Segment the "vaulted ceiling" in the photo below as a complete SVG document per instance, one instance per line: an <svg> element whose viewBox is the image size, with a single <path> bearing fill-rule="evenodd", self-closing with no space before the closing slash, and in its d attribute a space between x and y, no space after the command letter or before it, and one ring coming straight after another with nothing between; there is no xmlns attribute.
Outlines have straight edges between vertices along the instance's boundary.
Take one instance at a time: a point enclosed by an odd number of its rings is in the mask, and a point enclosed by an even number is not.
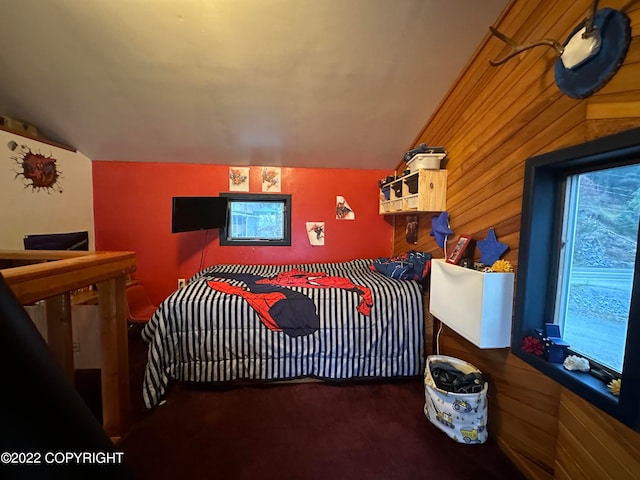
<svg viewBox="0 0 640 480"><path fill-rule="evenodd" d="M312 167L394 169L509 1L499 0L0 0L0 115L32 123L43 137L75 147L91 159Z"/></svg>

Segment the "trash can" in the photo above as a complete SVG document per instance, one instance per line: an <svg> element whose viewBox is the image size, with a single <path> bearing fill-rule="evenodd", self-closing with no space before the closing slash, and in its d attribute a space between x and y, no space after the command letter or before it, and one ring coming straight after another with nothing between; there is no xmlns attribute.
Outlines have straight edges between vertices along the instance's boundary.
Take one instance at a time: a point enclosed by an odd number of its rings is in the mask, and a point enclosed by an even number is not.
<svg viewBox="0 0 640 480"><path fill-rule="evenodd" d="M451 438L459 443L476 444L483 444L487 438L487 392L488 386L482 377L482 373L473 365L465 361L452 357L441 355L429 355L427 359L425 369L425 400L424 413L431 423L444 432Z"/></svg>

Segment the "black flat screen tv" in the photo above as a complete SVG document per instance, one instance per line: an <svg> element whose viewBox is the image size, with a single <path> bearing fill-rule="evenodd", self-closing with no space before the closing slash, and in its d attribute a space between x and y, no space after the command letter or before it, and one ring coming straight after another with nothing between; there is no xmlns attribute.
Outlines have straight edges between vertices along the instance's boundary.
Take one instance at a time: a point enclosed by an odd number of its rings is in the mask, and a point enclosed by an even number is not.
<svg viewBox="0 0 640 480"><path fill-rule="evenodd" d="M225 226L227 213L227 198L223 197L215 197L193 196L191 197L173 197L172 202L172 233L176 233L221 228Z"/></svg>
<svg viewBox="0 0 640 480"><path fill-rule="evenodd" d="M78 232L43 234L37 234L25 235L23 239L24 249L31 250L73 250L88 251L89 243L88 231L78 231Z"/></svg>

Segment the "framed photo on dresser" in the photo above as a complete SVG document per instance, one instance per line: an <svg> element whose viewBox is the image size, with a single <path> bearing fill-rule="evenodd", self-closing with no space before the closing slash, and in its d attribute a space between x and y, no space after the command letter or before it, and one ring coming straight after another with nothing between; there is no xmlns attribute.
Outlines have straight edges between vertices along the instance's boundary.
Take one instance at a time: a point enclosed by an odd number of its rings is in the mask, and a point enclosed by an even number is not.
<svg viewBox="0 0 640 480"><path fill-rule="evenodd" d="M454 264L458 264L463 257L468 248L473 240L471 236L467 235L460 235L456 244L454 248L449 255L446 260L447 263Z"/></svg>

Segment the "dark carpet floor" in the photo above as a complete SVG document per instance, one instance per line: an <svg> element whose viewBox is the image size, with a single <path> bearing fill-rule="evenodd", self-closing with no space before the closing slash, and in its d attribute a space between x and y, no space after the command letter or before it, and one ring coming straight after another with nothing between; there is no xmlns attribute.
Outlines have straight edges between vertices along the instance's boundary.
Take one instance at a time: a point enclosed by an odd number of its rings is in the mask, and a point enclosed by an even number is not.
<svg viewBox="0 0 640 480"><path fill-rule="evenodd" d="M200 388L189 385L172 385L165 404L149 412L143 410L140 389L145 358L145 346L136 332L131 332L130 351L134 424L116 447L125 453L126 462L136 479L260 479L348 480L353 479L519 479L524 478L502 453L492 438L482 445L458 444L430 423L423 414L424 394L422 378L399 381L358 383L319 383L252 385L221 388Z"/></svg>

